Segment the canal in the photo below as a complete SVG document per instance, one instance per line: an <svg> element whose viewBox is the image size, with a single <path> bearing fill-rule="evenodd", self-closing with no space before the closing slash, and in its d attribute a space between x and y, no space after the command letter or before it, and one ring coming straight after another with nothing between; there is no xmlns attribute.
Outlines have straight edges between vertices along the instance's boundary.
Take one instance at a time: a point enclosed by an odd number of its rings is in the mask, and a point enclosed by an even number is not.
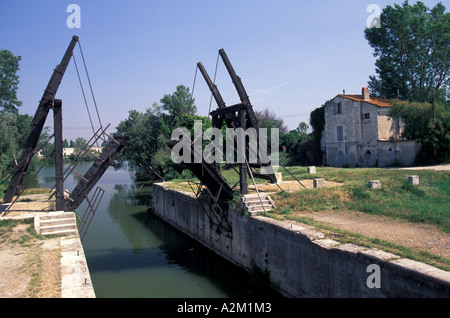
<svg viewBox="0 0 450 318"><path fill-rule="evenodd" d="M97 298L218 298L279 297L279 295L267 286L264 274L257 271L250 274L225 260L156 217L151 211L151 185L136 182L133 171L125 169L116 171L110 167L96 185L106 191L82 242L92 281ZM53 187L55 183L54 174L54 167L49 166L42 169L39 174L38 181L41 187ZM78 182L78 177L71 175L65 182L64 187L71 192ZM76 171L84 175L91 163L77 165ZM82 216L88 206L84 201L77 211Z"/></svg>

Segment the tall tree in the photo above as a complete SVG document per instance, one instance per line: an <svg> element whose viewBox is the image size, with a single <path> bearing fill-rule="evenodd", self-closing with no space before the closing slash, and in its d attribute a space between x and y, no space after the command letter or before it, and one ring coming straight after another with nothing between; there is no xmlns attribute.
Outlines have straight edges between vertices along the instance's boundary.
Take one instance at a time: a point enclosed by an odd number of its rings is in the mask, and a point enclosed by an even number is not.
<svg viewBox="0 0 450 318"><path fill-rule="evenodd" d="M396 98L413 101L432 101L434 93L438 101L445 102L450 93L450 15L443 4L439 3L431 9L419 1L412 6L406 1L401 5L388 6L382 10L380 18L380 28L374 27L366 28L364 32L369 44L374 50L373 54L377 59L375 64L377 76L370 76L369 87L372 94L391 99Z"/></svg>
<svg viewBox="0 0 450 318"><path fill-rule="evenodd" d="M196 114L197 110L193 100L192 96L189 91L189 88L182 85L178 85L175 92L171 94L165 95L160 101L162 109L168 112L168 117L166 114L166 121L169 129L172 130L179 126L181 117L186 114Z"/></svg>
<svg viewBox="0 0 450 318"><path fill-rule="evenodd" d="M17 92L19 80L19 77L17 73L19 69L19 62L22 58L19 56L14 56L12 52L2 49L0 52L0 110L3 109L9 112L13 112L17 113L17 107L21 106L22 102L17 99Z"/></svg>
<svg viewBox="0 0 450 318"><path fill-rule="evenodd" d="M174 164L165 144L165 142L171 138L172 131L177 128L182 127L193 130L195 120L202 120L204 129L211 126L210 120L205 117L195 115L196 108L188 88L180 84L174 93L166 95L160 100L160 104L155 103L143 113L136 110L131 110L127 119L120 122L117 128L117 135L126 135L130 137L129 142L121 153L121 162L127 161L144 169L145 173L142 177L146 178L146 180L163 178L167 180L173 178L183 177L189 174L183 166Z"/></svg>

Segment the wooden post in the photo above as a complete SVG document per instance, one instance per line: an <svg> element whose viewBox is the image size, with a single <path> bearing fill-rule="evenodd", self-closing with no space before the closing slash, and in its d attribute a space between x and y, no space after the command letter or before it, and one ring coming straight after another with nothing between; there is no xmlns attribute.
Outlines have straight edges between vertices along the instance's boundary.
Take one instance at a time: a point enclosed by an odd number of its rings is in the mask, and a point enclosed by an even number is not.
<svg viewBox="0 0 450 318"><path fill-rule="evenodd" d="M64 196L64 187L63 156L63 151L62 118L62 100L56 99L53 104L54 122L55 151L55 172L56 188L55 192L56 202L56 211L65 211Z"/></svg>
<svg viewBox="0 0 450 318"><path fill-rule="evenodd" d="M248 189L247 174L248 173L247 168L246 162L242 163L241 162L239 166L240 178L240 184L241 194L245 195L246 194L248 193ZM246 114L245 109L240 108L238 112L240 129L241 127L245 132L246 128ZM245 137L244 142L244 157L246 157L246 149L245 145L247 144Z"/></svg>

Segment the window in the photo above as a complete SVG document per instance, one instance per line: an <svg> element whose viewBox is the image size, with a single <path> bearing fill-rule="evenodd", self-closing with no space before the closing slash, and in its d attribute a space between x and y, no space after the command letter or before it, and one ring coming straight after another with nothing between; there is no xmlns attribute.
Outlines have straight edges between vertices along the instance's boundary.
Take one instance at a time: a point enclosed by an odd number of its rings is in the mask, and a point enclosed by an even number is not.
<svg viewBox="0 0 450 318"><path fill-rule="evenodd" d="M370 119L370 113L364 113L364 119Z"/></svg>
<svg viewBox="0 0 450 318"><path fill-rule="evenodd" d="M342 114L342 103L340 102L336 103L333 103L333 111L334 115L341 114Z"/></svg>
<svg viewBox="0 0 450 318"><path fill-rule="evenodd" d="M337 140L341 140L345 139L343 137L343 126L337 126Z"/></svg>

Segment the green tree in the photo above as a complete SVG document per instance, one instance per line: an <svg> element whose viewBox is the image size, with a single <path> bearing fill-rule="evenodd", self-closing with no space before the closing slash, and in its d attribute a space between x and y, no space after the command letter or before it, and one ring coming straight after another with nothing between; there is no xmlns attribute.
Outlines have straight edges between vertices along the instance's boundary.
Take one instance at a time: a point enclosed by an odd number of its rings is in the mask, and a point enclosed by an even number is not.
<svg viewBox="0 0 450 318"><path fill-rule="evenodd" d="M373 54L377 59L375 64L377 76L370 76L369 87L372 94L389 99L398 98L404 100L426 102L433 101L433 93L439 102L445 102L450 92L450 14L446 12L445 6L441 3L430 9L419 1L411 6L406 0L402 6L397 4L393 7L389 5L383 9L380 19L380 27L366 28L364 32L369 44L374 50Z"/></svg>
<svg viewBox="0 0 450 318"><path fill-rule="evenodd" d="M81 137L77 137L75 141L74 148L76 148L76 151L80 151L86 146L87 142L87 140L85 138Z"/></svg>
<svg viewBox="0 0 450 318"><path fill-rule="evenodd" d="M19 69L19 62L22 58L19 56L14 56L12 52L2 49L0 52L0 110L2 109L6 111L11 112L17 113L17 107L21 106L22 102L17 99L17 92L19 80L19 77L17 73Z"/></svg>
<svg viewBox="0 0 450 318"><path fill-rule="evenodd" d="M169 113L164 116L164 121L170 131L180 126L182 116L186 114L196 114L197 109L194 104L194 100L189 92L189 88L182 85L178 85L174 93L165 95L160 101L161 104L159 108Z"/></svg>
<svg viewBox="0 0 450 318"><path fill-rule="evenodd" d="M129 136L130 140L121 153L120 157L120 162L128 162L142 168L146 172L140 176L149 180L164 178L165 180L182 177L190 175L183 165L174 164L165 144L171 137L173 130L180 127L184 127L193 132L194 120L201 120L203 124L203 130L211 126L211 121L206 117L195 115L196 107L187 87L179 85L174 93L170 95L164 95L159 104L155 103L143 113L136 110L131 110L127 119L119 123L116 134Z"/></svg>
<svg viewBox="0 0 450 318"><path fill-rule="evenodd" d="M314 146L313 145L314 156L316 160L316 165L321 165L322 163L323 156L321 148L321 141L323 133L325 126L325 105L327 102L325 104L315 109L311 112L310 117L310 124L312 128L312 139Z"/></svg>
<svg viewBox="0 0 450 318"><path fill-rule="evenodd" d="M148 169L152 159L158 150L159 149L164 147L164 138L161 136L162 132L162 124L161 117L154 113L152 108L148 108L144 114L136 110L131 110L127 119L120 122L117 128L117 134L122 135L126 135L130 137L130 139L126 147L121 151L121 158L131 162L144 169Z"/></svg>
<svg viewBox="0 0 450 318"><path fill-rule="evenodd" d="M281 140L280 141L281 147L286 147L286 153L290 154L292 155L295 151L296 147L301 140L306 138L310 138L307 132L309 128L308 124L304 122L300 122L297 128L286 133L281 134L280 138Z"/></svg>
<svg viewBox="0 0 450 318"><path fill-rule="evenodd" d="M4 110L0 112L0 172L2 177L15 166L17 158L20 158L21 149L25 147L26 140L30 132L30 126L32 117L28 115L20 115L14 112Z"/></svg>
<svg viewBox="0 0 450 318"><path fill-rule="evenodd" d="M400 119L405 122L403 137L421 142L421 150L417 160L422 163L448 162L450 159L450 110L446 108L443 104L436 103L433 111L433 104L428 103L410 102L395 100L388 114L394 118Z"/></svg>

